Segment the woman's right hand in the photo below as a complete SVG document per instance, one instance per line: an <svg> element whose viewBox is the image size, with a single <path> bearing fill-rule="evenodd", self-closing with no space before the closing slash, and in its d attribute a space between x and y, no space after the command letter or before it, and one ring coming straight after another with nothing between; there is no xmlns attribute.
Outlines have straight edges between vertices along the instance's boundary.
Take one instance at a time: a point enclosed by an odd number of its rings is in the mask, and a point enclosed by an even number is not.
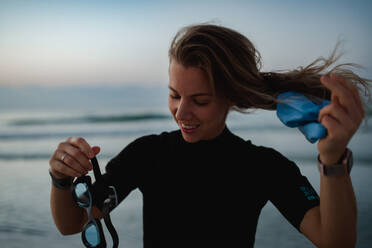
<svg viewBox="0 0 372 248"><path fill-rule="evenodd" d="M96 146L91 147L84 138L78 137L70 137L65 141L60 143L55 151L51 157L49 161L50 166L50 170L53 175L58 178L75 177L79 177L88 173L93 167L90 161L90 159L97 155L100 151L100 147Z"/></svg>

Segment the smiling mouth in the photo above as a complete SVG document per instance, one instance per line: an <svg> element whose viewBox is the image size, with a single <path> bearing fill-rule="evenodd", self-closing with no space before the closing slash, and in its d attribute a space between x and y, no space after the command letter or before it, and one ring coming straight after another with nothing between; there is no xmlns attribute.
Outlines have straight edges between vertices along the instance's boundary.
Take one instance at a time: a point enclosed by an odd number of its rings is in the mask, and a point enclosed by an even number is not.
<svg viewBox="0 0 372 248"><path fill-rule="evenodd" d="M183 123L180 124L182 131L183 131L187 133L191 133L195 131L200 125L187 125Z"/></svg>
<svg viewBox="0 0 372 248"><path fill-rule="evenodd" d="M193 129L199 126L200 125L188 125L181 123L181 126L184 128L189 129Z"/></svg>

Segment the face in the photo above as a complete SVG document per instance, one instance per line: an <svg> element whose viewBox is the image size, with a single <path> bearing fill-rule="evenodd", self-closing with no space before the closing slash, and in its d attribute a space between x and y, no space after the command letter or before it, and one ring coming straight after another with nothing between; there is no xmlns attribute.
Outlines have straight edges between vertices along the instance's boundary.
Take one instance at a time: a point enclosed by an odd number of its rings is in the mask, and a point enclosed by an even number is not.
<svg viewBox="0 0 372 248"><path fill-rule="evenodd" d="M207 75L201 69L194 67L185 67L172 60L169 70L169 96L168 105L171 112L182 133L184 140L191 143L203 140L213 139L223 131L227 114L230 106L223 98L216 95L208 81Z"/></svg>

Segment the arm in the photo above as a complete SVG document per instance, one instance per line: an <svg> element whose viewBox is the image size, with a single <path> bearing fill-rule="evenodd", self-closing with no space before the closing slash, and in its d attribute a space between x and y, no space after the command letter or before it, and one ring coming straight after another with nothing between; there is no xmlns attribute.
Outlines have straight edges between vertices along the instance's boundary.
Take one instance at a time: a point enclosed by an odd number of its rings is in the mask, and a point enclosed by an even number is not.
<svg viewBox="0 0 372 248"><path fill-rule="evenodd" d="M81 232L84 225L87 221L87 215L84 209L76 205L73 200L71 192L69 189L65 190L62 190L52 186L51 193L50 202L51 212L56 226L62 235L66 235L73 234Z"/></svg>
<svg viewBox="0 0 372 248"><path fill-rule="evenodd" d="M49 162L50 166L50 171L56 178L77 177L87 173L88 171L92 169L92 165L89 161L89 159L99 153L99 147L90 148L89 144L82 138L70 138L65 142L60 143L58 147L52 156ZM72 197L70 189L61 190L52 185L50 201L51 212L55 223L60 232L65 235L81 232L84 225L88 220L86 211L82 208L76 205ZM97 208L93 208L93 216L97 216L100 217L100 213Z"/></svg>
<svg viewBox="0 0 372 248"><path fill-rule="evenodd" d="M348 174L341 176L321 176L320 181L320 206L309 210L304 217L300 227L301 231L315 244L319 247L355 247L356 241L357 210L355 197L350 177ZM325 107L320 111L319 118L321 123L327 128L328 134L325 138L320 140L318 144L318 149L322 163L328 165L336 164L340 159L348 143L360 125L364 117L364 113L363 106L356 88L344 79L336 74L331 74L330 77L323 76L321 80L324 85L331 90L331 104Z"/></svg>
<svg viewBox="0 0 372 248"><path fill-rule="evenodd" d="M313 208L307 212L302 221L300 227L301 232L318 247L355 247L356 239L356 224L357 218L356 203L351 181L349 176L329 179L321 175L320 206Z"/></svg>

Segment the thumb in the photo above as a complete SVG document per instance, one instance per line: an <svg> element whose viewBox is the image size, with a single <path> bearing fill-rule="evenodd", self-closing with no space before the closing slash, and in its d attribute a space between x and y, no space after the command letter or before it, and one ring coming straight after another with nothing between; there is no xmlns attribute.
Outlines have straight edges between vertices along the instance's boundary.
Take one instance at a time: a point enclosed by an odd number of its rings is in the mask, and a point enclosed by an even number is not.
<svg viewBox="0 0 372 248"><path fill-rule="evenodd" d="M92 149L94 153L95 157L100 151L100 147L98 146L93 146Z"/></svg>

